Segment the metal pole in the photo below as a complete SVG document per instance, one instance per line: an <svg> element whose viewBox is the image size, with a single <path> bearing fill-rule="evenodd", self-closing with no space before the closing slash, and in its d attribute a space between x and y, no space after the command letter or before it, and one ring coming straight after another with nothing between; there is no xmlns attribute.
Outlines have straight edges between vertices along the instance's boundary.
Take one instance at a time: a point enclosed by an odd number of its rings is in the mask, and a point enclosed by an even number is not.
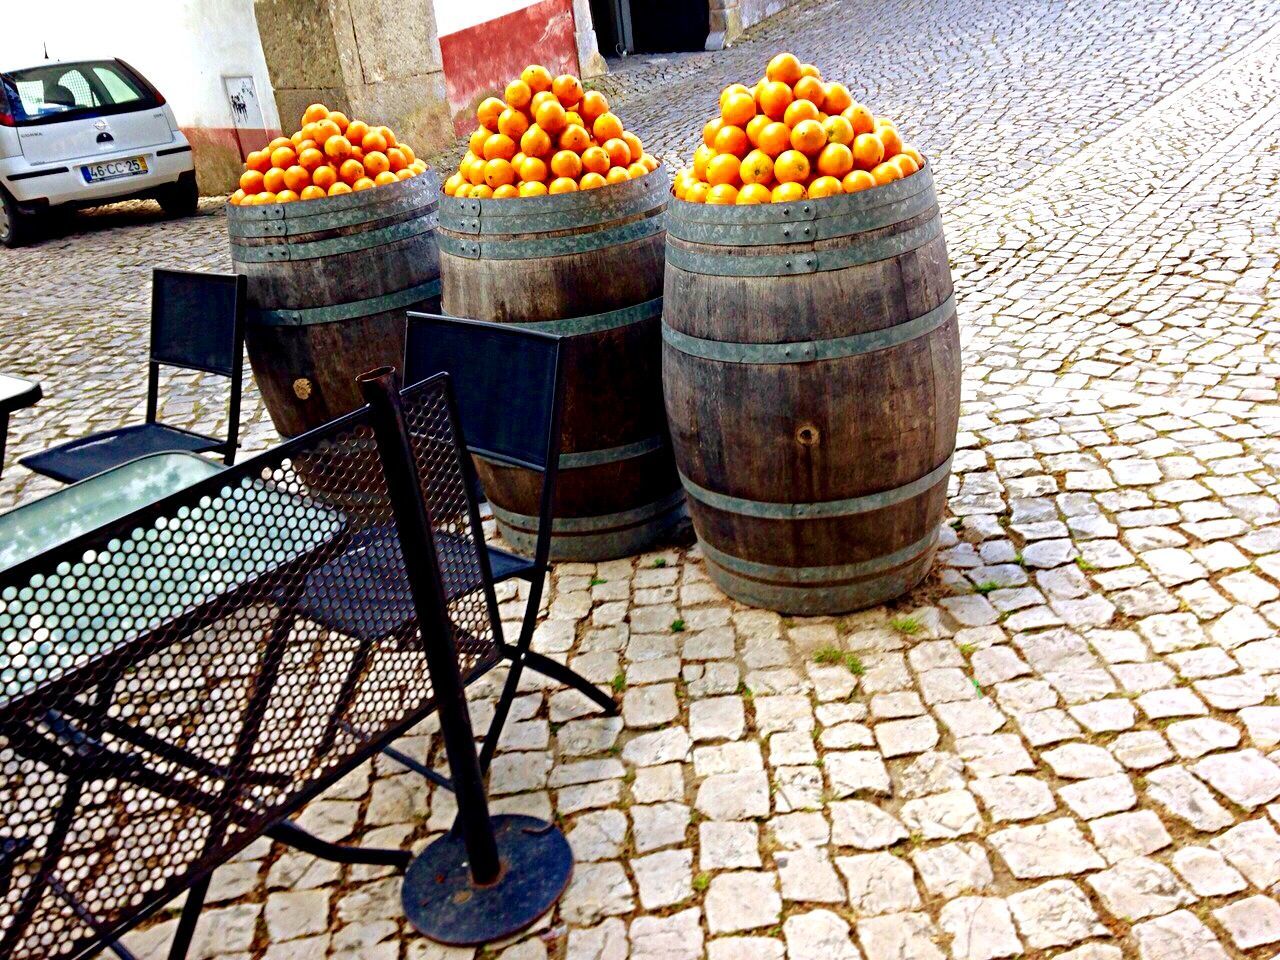
<svg viewBox="0 0 1280 960"><path fill-rule="evenodd" d="M428 509L422 497L420 480L403 417L395 368L382 367L357 378L372 414L372 423L392 503L405 567L413 596L423 646L432 683L459 813L458 820L467 852L472 880L481 886L498 880L501 868L478 759L446 601L440 578Z"/></svg>

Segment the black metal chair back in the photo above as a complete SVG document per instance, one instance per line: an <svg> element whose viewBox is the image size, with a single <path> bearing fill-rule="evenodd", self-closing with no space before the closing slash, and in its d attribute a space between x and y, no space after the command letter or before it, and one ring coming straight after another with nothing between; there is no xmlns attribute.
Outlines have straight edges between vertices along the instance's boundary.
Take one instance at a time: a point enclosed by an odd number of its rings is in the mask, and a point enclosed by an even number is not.
<svg viewBox="0 0 1280 960"><path fill-rule="evenodd" d="M404 563L341 564L353 550L421 554L395 537L397 516L367 407L0 573L0 896L0 957L41 960L89 957L181 892L190 890L180 927L189 940L211 871L262 834L304 845L286 817L421 720L436 707L422 633L367 642L307 619L299 601L306 591L341 592L356 617L378 617L378 594L401 587L386 576L407 577ZM419 472L430 518L457 518L437 571L483 585L483 555L446 378L436 377L414 390ZM447 607L464 682L496 664L500 623L492 591L473 589L455 595ZM383 851L381 862L407 864L408 853ZM340 705L344 724L334 735L332 717Z"/></svg>
<svg viewBox="0 0 1280 960"><path fill-rule="evenodd" d="M160 368L165 366L220 375L230 378L227 440L223 451L225 461L231 464L238 441L241 398L244 333L247 304L247 281L244 276L155 269L153 275L150 333L151 339L146 419L148 423L156 423Z"/></svg>

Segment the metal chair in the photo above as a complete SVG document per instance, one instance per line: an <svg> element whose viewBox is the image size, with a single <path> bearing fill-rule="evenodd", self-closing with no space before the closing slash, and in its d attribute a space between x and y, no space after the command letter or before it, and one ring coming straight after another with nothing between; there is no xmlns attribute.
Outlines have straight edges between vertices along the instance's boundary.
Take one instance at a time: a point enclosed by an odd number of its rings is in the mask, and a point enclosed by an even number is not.
<svg viewBox="0 0 1280 960"><path fill-rule="evenodd" d="M176 451L221 453L226 464L233 463L238 440L247 280L242 276L158 270L153 271L150 355L146 418L145 423L90 435L24 458L20 462L30 469L65 483L76 482L149 453ZM228 434L222 439L157 422L159 375L161 365L229 377Z"/></svg>

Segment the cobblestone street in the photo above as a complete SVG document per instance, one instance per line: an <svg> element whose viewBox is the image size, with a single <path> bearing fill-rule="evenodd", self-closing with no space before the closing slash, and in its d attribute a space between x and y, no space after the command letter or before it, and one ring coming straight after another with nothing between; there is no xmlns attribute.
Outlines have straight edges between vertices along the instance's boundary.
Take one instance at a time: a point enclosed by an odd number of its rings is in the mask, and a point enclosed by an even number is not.
<svg viewBox="0 0 1280 960"><path fill-rule="evenodd" d="M1014 4L992 0L811 0L760 26L727 52L630 58L595 84L668 165L686 162L722 85L756 79L771 53L789 48L888 116L934 163L957 289L966 375L961 431L938 569L926 585L895 605L841 618L786 618L731 603L709 581L695 549L680 545L625 561L557 566L537 646L620 694L622 716L598 719L584 698L529 675L490 777L495 809L558 818L575 849L576 876L560 906L520 940L479 951L441 948L416 935L403 918L398 879L384 869L334 866L261 841L217 873L192 957L265 960L547 960L981 960L1062 957L1072 960L1280 960L1280 235L1280 9L1265 0L1131 0ZM143 416L150 269L230 270L221 200L206 199L197 218L169 222L149 203L75 216L44 244L0 254L0 371L41 379L46 399L13 417L0 510L53 489L15 460L61 440ZM382 757L309 806L301 823L329 840L420 848L452 823L453 797ZM168 395L161 417L198 429L221 430L222 394L185 378ZM246 385L243 437L250 452L276 438L256 390ZM176 920L166 916L126 940L142 960L163 958ZM476 726L485 728L501 672L472 688ZM444 764L431 724L399 746ZM514 588L499 597L511 624L523 610Z"/></svg>

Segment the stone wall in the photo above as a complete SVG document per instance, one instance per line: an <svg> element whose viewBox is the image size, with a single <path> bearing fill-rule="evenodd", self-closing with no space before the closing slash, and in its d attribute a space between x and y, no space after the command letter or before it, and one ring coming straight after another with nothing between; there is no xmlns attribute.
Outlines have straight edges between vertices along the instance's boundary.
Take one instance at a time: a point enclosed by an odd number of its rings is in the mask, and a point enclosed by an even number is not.
<svg viewBox="0 0 1280 960"><path fill-rule="evenodd" d="M731 44L748 28L798 2L798 0L708 0L710 7L710 30L706 44L706 50L721 49Z"/></svg>

